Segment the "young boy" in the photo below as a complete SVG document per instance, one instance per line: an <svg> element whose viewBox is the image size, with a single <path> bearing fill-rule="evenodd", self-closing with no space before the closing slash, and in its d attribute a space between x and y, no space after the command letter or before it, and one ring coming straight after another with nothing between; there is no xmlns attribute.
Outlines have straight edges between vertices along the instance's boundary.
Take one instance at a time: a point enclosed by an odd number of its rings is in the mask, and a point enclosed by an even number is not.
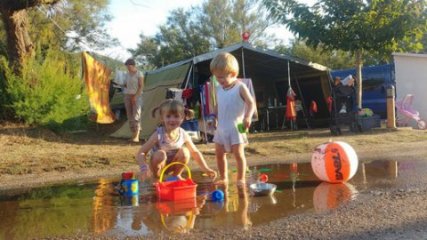
<svg viewBox="0 0 427 240"><path fill-rule="evenodd" d="M227 172L226 152L232 152L237 162L237 184L245 184L246 160L244 150L244 145L248 143L246 134L238 131L237 125L242 123L246 130L250 128L252 116L255 110L255 102L248 89L243 82L237 80L237 76L239 72L239 66L236 58L232 55L228 53L220 53L211 61L210 70L220 84L217 89L217 105L215 109L217 117L217 129L214 138L216 153L216 157L220 178L218 183L225 183L228 181Z"/></svg>

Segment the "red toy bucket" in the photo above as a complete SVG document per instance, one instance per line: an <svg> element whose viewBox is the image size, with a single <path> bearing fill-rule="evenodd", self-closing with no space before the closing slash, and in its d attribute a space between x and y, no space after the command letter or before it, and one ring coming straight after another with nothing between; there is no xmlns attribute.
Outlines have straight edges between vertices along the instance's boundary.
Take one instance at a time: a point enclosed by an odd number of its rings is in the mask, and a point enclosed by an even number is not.
<svg viewBox="0 0 427 240"><path fill-rule="evenodd" d="M185 199L196 198L196 192L197 184L195 184L191 178L191 172L188 166L182 163L177 162L173 162L165 167L162 171L160 176L159 183L156 184L156 190L159 201L173 201ZM162 182L165 171L170 167L177 164L184 165L188 173L188 179L184 180L180 180L168 182Z"/></svg>

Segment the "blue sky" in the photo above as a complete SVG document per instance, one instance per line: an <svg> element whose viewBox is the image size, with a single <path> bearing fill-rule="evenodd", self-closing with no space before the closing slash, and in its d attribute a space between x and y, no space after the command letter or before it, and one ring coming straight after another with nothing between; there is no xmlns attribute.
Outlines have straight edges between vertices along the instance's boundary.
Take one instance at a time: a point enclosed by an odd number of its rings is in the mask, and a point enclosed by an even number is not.
<svg viewBox="0 0 427 240"><path fill-rule="evenodd" d="M204 0L111 0L109 11L113 16L113 20L107 25L109 31L111 35L119 40L121 46L115 48L105 49L102 54L121 60L126 59L129 55L126 50L128 48L135 48L139 40L140 33L144 33L144 35L152 36L156 33L159 26L165 23L170 11L179 7L188 8L191 6L200 5ZM286 43L293 36L285 28L276 26L269 29L269 33L275 33L279 39L283 39ZM315 1L313 0L300 0L300 2L309 3L309 4Z"/></svg>

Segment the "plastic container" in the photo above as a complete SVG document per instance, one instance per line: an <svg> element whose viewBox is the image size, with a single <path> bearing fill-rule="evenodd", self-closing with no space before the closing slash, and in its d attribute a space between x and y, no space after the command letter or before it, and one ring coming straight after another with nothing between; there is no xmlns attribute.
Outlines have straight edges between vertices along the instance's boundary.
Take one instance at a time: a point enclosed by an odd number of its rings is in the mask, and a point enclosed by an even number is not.
<svg viewBox="0 0 427 240"><path fill-rule="evenodd" d="M268 175L266 174L260 174L259 179L259 181L264 183L268 182Z"/></svg>
<svg viewBox="0 0 427 240"><path fill-rule="evenodd" d="M168 165L162 170L159 181L155 186L159 202L160 201L174 201L187 199L196 198L196 191L197 185L191 178L191 172L188 166L182 163L177 162L173 162ZM178 164L183 165L186 169L188 173L188 179L168 182L163 182L164 172L170 167Z"/></svg>
<svg viewBox="0 0 427 240"><path fill-rule="evenodd" d="M134 173L132 172L123 172L122 175L122 180L129 180L134 178Z"/></svg>
<svg viewBox="0 0 427 240"><path fill-rule="evenodd" d="M181 129L182 128L187 131L199 131L199 128L197 119L192 119L194 120L188 120L184 121L181 125Z"/></svg>
<svg viewBox="0 0 427 240"><path fill-rule="evenodd" d="M381 126L381 120L380 115L375 114L370 117L363 117L359 116L357 117L357 121L362 131L366 131L371 129L374 128L380 128Z"/></svg>
<svg viewBox="0 0 427 240"><path fill-rule="evenodd" d="M123 195L127 196L131 196L138 195L139 193L139 183L137 179L128 179L126 180L122 180L120 185L120 193Z"/></svg>
<svg viewBox="0 0 427 240"><path fill-rule="evenodd" d="M213 201L223 201L224 199L224 195L223 191L220 190L217 190L213 191L210 195L210 199Z"/></svg>
<svg viewBox="0 0 427 240"><path fill-rule="evenodd" d="M244 133L248 133L248 129L245 128L243 124L244 123L238 123L237 126L238 131L243 134Z"/></svg>

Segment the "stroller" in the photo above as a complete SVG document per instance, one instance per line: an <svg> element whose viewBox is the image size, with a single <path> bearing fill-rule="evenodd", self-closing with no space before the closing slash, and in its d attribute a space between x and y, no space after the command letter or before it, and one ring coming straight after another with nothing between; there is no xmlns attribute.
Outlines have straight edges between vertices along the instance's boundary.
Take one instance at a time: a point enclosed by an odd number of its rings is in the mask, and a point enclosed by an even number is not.
<svg viewBox="0 0 427 240"><path fill-rule="evenodd" d="M347 86L342 85L333 87L332 92L332 103L330 117L331 115L330 124L330 131L332 135L341 135L341 130L343 126L348 126L349 130L353 132L361 132L361 127L357 121L357 111L354 110L357 109L355 102L355 88L352 86Z"/></svg>
<svg viewBox="0 0 427 240"><path fill-rule="evenodd" d="M426 127L426 123L420 118L419 113L419 112L412 108L413 98L415 97L411 94L407 94L402 100L396 102L396 108L398 112L399 113L404 116L404 119L398 119L397 122L399 126L407 126L410 119L412 119L416 121L419 129L425 129Z"/></svg>

